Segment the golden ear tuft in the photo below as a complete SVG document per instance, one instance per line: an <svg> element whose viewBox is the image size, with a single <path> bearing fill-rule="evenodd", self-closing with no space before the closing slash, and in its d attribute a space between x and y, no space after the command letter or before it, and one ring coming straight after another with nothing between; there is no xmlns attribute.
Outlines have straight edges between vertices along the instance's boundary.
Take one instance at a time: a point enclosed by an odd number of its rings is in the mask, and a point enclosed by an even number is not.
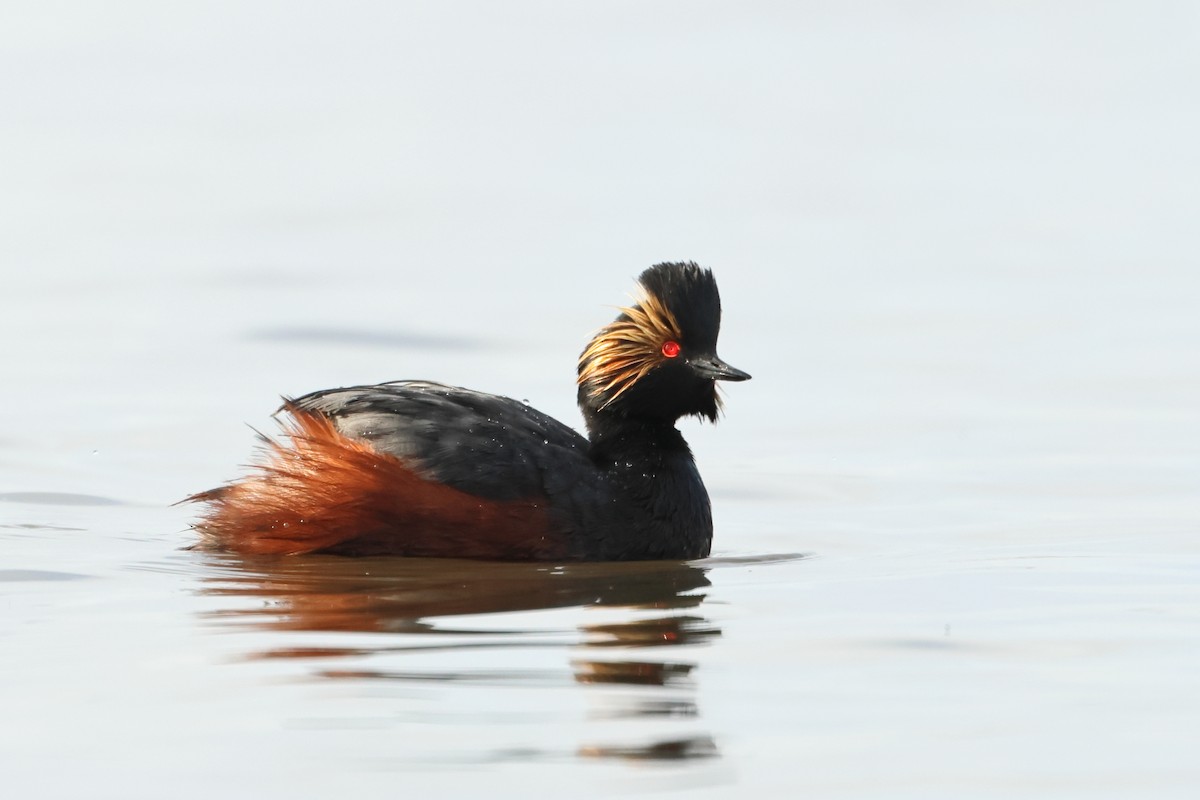
<svg viewBox="0 0 1200 800"><path fill-rule="evenodd" d="M594 400L604 399L601 408L610 405L662 361L662 344L667 340L675 341L683 338L678 323L669 309L658 298L643 292L631 307L621 307L621 317L600 330L581 354L579 362L578 385L586 386L589 397Z"/></svg>

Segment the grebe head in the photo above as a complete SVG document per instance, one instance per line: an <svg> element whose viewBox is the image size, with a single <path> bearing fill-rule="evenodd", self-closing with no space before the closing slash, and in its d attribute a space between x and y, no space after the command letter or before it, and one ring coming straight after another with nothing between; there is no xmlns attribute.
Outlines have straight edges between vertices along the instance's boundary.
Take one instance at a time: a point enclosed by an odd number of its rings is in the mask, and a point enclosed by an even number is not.
<svg viewBox="0 0 1200 800"><path fill-rule="evenodd" d="M644 271L638 278L640 292L633 305L621 309L619 317L599 331L580 355L578 367L579 402L590 424L593 415L607 412L621 416L672 422L682 416L694 415L715 421L721 405L715 385L716 380L743 381L752 376L725 363L716 354L721 312L719 295L713 273L691 262L658 264Z"/></svg>

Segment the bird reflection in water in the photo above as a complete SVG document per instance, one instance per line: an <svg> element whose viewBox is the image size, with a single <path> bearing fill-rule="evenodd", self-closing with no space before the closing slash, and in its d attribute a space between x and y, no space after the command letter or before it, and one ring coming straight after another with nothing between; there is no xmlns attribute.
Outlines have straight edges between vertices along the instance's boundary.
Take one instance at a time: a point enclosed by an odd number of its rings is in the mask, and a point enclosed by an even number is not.
<svg viewBox="0 0 1200 800"><path fill-rule="evenodd" d="M560 670L500 670L471 667L459 670L395 669L363 664L329 667L329 659L402 661L404 655L495 648L555 648L585 657L567 658L575 685L625 687L627 693L598 692L588 719L653 718L698 721L694 662L673 659L613 657L623 651L705 644L721 632L699 613L709 583L705 568L676 562L592 563L563 565L487 563L458 560L309 556L285 559L206 553L207 568L201 593L222 598L225 607L208 613L207 618L224 626L247 626L266 631L345 632L391 634L365 647L360 636L354 646L273 646L246 654L250 659L312 659L323 664L313 673L322 678L561 688L566 675ZM603 607L628 610L627 619L598 621L567 631L462 628L445 618L569 607ZM712 738L702 733L629 745L582 745L568 756L673 762L719 755ZM438 634L450 643L438 644Z"/></svg>

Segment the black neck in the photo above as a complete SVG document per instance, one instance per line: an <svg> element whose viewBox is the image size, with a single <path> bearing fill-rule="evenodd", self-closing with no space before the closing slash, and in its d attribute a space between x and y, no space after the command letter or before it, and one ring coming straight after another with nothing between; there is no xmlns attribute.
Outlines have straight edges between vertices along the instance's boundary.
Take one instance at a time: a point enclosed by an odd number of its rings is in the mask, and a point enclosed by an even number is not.
<svg viewBox="0 0 1200 800"><path fill-rule="evenodd" d="M672 421L657 418L631 417L621 414L584 407L583 412L593 453L626 452L630 450L687 451L686 443Z"/></svg>
<svg viewBox="0 0 1200 800"><path fill-rule="evenodd" d="M583 411L590 435L590 455L597 468L605 474L606 500L597 510L597 530L603 532L595 546L609 559L697 558L709 555L712 528L709 500L688 446L672 420L648 417L631 417L611 411L601 411L585 406Z"/></svg>

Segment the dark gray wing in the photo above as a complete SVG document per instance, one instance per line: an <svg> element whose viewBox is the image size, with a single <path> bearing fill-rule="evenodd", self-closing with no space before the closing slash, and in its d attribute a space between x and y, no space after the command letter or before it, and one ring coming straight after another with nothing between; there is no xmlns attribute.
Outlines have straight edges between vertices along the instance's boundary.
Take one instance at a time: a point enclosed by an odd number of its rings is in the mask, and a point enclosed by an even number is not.
<svg viewBox="0 0 1200 800"><path fill-rule="evenodd" d="M401 381L392 383L320 391L289 401L292 406L328 417L344 435L369 442L379 450L409 462L431 478L477 496L503 501L557 494L569 486L570 481L593 471L586 439L571 428L521 402L508 398L425 381Z"/></svg>

